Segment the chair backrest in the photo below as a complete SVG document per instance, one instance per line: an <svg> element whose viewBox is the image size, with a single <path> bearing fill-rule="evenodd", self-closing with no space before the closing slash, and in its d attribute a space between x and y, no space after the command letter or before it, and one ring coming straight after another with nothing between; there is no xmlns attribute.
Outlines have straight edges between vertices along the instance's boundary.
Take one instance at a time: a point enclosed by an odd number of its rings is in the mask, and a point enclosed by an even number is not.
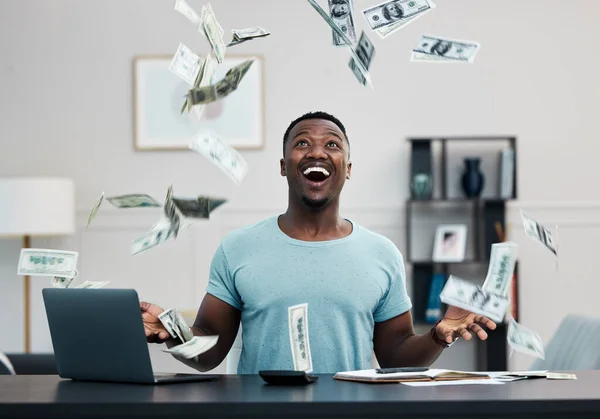
<svg viewBox="0 0 600 419"><path fill-rule="evenodd" d="M553 336L545 348L545 359L536 359L531 365L530 370L591 370L600 369L600 318L592 318L579 315L570 314L563 319Z"/></svg>
<svg viewBox="0 0 600 419"><path fill-rule="evenodd" d="M241 324L236 338L226 358L226 374L237 374L237 370L240 357L242 349L242 329Z"/></svg>

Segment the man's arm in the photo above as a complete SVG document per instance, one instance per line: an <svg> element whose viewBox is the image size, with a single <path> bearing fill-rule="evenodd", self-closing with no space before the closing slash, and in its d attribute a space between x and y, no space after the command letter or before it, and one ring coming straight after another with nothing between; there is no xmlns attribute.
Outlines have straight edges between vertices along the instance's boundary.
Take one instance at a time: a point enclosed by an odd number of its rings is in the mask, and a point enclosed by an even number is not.
<svg viewBox="0 0 600 419"><path fill-rule="evenodd" d="M199 309L194 323L191 329L195 336L219 335L217 344L211 349L197 357L197 362L192 359L186 359L175 356L175 358L192 368L196 369L202 372L216 368L225 358L229 352L237 335L240 323L241 315L241 311L219 299L207 293L204 298ZM180 344L179 340L171 339L166 342L169 348L174 346Z"/></svg>
<svg viewBox="0 0 600 419"><path fill-rule="evenodd" d="M375 323L373 340L374 344L374 351L379 364L382 368L416 366L429 366L438 358L444 348L434 341L430 333L419 335L414 334L412 315L410 311L404 313L385 321Z"/></svg>

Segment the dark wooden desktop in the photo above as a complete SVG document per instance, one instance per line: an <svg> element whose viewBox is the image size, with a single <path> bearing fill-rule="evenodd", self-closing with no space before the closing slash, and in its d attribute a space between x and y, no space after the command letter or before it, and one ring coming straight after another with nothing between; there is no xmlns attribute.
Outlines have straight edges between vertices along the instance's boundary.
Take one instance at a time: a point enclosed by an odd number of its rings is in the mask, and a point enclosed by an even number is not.
<svg viewBox="0 0 600 419"><path fill-rule="evenodd" d="M600 417L600 371L578 371L578 380L566 381L539 379L527 380L497 385L477 385L413 388L399 384L364 384L334 380L331 375L321 375L316 383L300 387L277 387L266 385L259 376L224 376L212 382L146 385L82 382L61 379L57 376L0 376L0 418L27 417L33 418L52 417L72 418L84 415L88 418L110 417L231 418L389 418L393 417L436 418L596 418Z"/></svg>

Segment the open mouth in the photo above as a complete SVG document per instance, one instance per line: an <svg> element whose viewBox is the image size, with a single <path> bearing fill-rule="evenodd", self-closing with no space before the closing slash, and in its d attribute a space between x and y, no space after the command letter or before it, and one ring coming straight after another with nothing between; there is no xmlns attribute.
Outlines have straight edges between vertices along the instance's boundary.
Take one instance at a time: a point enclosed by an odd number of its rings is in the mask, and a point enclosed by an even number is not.
<svg viewBox="0 0 600 419"><path fill-rule="evenodd" d="M304 177L310 182L315 183L321 183L327 180L330 176L330 172L326 169L322 167L307 167L303 172Z"/></svg>

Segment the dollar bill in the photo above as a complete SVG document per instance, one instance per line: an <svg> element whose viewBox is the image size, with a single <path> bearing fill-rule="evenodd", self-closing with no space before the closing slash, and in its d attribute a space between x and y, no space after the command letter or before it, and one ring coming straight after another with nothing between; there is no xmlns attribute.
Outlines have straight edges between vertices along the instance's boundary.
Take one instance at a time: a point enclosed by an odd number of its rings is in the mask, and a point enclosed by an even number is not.
<svg viewBox="0 0 600 419"><path fill-rule="evenodd" d="M211 212L215 209L227 202L227 200L202 196L198 196L197 198L193 199L177 198L173 198L174 204L184 217L195 218L209 218Z"/></svg>
<svg viewBox="0 0 600 419"><path fill-rule="evenodd" d="M177 237L180 227L181 221L181 217L177 208L173 200L172 189L172 185L169 185L165 201L164 208L164 212L166 217L169 221L170 228L169 232L175 238Z"/></svg>
<svg viewBox="0 0 600 419"><path fill-rule="evenodd" d="M76 276L76 269L78 257L78 252L61 250L47 249L25 248L21 250L18 266L18 275L72 277Z"/></svg>
<svg viewBox="0 0 600 419"><path fill-rule="evenodd" d="M506 314L509 302L508 298L485 291L479 286L469 281L450 275L440 295L440 299L443 303L463 309L489 318L496 322L502 322Z"/></svg>
<svg viewBox="0 0 600 419"><path fill-rule="evenodd" d="M308 303L292 306L288 308L288 321L294 370L299 371L311 372L313 368L312 361L309 338L308 319Z"/></svg>
<svg viewBox="0 0 600 419"><path fill-rule="evenodd" d="M161 228L154 227L151 231L140 237L134 240L132 244L132 255L137 255L142 253L156 246L173 237L173 231L169 221L168 225L161 224Z"/></svg>
<svg viewBox="0 0 600 419"><path fill-rule="evenodd" d="M410 23L414 21L436 7L434 3L430 0L428 0L429 6L430 4L430 9L419 14L411 16L407 18L389 25L380 28L374 31L376 32L382 40L386 38L395 32L401 29Z"/></svg>
<svg viewBox="0 0 600 419"><path fill-rule="evenodd" d="M164 311L158 316L159 319L165 328L169 333L173 339L180 339L182 343L188 341L184 337L177 323L177 313L175 309L171 308Z"/></svg>
<svg viewBox="0 0 600 419"><path fill-rule="evenodd" d="M484 291L496 294L504 297L508 296L517 258L517 252L518 248L516 243L511 242L493 243L491 249L489 266L485 281L482 287Z"/></svg>
<svg viewBox="0 0 600 419"><path fill-rule="evenodd" d="M223 40L223 28L219 25L211 5L209 3L205 5L204 4L201 15L201 28L212 47L216 58L219 63L222 62L225 54L226 46Z"/></svg>
<svg viewBox="0 0 600 419"><path fill-rule="evenodd" d="M328 0L330 16L335 25L343 32L345 33L352 44L356 43L356 35L354 21L354 7L353 0ZM333 44L335 46L345 46L346 44L344 40L338 35L336 31L332 30Z"/></svg>
<svg viewBox="0 0 600 419"><path fill-rule="evenodd" d="M576 374L568 373L567 373L548 372L546 376L547 379L564 380L576 380L577 378Z"/></svg>
<svg viewBox="0 0 600 419"><path fill-rule="evenodd" d="M191 21L196 27L200 26L201 20L200 16L194 11L194 9L189 6L185 0L175 0L175 10L180 13Z"/></svg>
<svg viewBox="0 0 600 419"><path fill-rule="evenodd" d="M264 37L271 34L266 30L261 27L251 27L253 28L239 29L233 29L232 31L233 37L231 42L226 46L228 47L236 45L250 40L255 38Z"/></svg>
<svg viewBox="0 0 600 419"><path fill-rule="evenodd" d="M86 226L86 230L89 225L90 225L91 221L95 218L99 209L104 198L104 192L102 192L100 196L92 208L88 217L88 220Z"/></svg>
<svg viewBox="0 0 600 419"><path fill-rule="evenodd" d="M359 59L362 67L368 71L370 67L371 62L375 54L375 50L374 46L363 31L361 34L360 38L355 50L356 55ZM363 85L367 85L367 80L360 70L360 66L356 62L355 58L351 56L350 60L349 65L358 81Z"/></svg>
<svg viewBox="0 0 600 419"><path fill-rule="evenodd" d="M215 81L216 71L218 64L210 53L205 56L203 60L201 69L194 85L194 88L204 87L214 85ZM197 118L200 118L206 105L202 104L198 104L192 107ZM186 97L181 112L182 112L188 107L188 111L192 108L190 103L188 106L188 101Z"/></svg>
<svg viewBox="0 0 600 419"><path fill-rule="evenodd" d="M57 288L68 288L73 281L77 276L78 275L78 271L76 269L73 276L54 276L51 282L52 287Z"/></svg>
<svg viewBox="0 0 600 419"><path fill-rule="evenodd" d="M253 58L252 60L248 60L228 70L224 78L215 84L201 87L193 88L188 91L187 102L188 110L193 106L200 104L207 104L227 96L237 89L241 81L254 61Z"/></svg>
<svg viewBox="0 0 600 419"><path fill-rule="evenodd" d="M472 41L465 41L430 35L421 35L419 45L412 50L412 61L429 61L454 62L473 63L476 54L480 47L479 43Z"/></svg>
<svg viewBox="0 0 600 419"><path fill-rule="evenodd" d="M207 158L225 173L239 186L245 177L248 171L248 165L239 152L231 146L223 141L217 134L209 130L204 130L196 134L190 145L190 148Z"/></svg>
<svg viewBox="0 0 600 419"><path fill-rule="evenodd" d="M106 198L111 204L118 208L125 208L148 207L160 207L161 205L155 199L150 196L146 194L128 194L124 195L109 197Z"/></svg>
<svg viewBox="0 0 600 419"><path fill-rule="evenodd" d="M362 12L371 29L375 30L395 24L398 24L418 15L429 11L432 7L429 0L394 0L381 3L363 10Z"/></svg>
<svg viewBox="0 0 600 419"><path fill-rule="evenodd" d="M520 211L521 217L525 232L528 237L532 238L539 243L543 245L555 255L557 255L557 245L554 240L551 232L539 223L533 219L530 215L521 210Z"/></svg>
<svg viewBox="0 0 600 419"><path fill-rule="evenodd" d="M86 281L74 287L71 288L82 289L96 289L101 288L108 284L111 281L96 281L98 282L92 281Z"/></svg>
<svg viewBox="0 0 600 419"><path fill-rule="evenodd" d="M514 320L511 316L509 319L507 333L507 339L510 347L515 351L527 354L539 358L544 359L545 355L543 343L538 333L521 325Z"/></svg>
<svg viewBox="0 0 600 419"><path fill-rule="evenodd" d="M213 348L218 343L218 336L193 336L190 340L186 342L168 349L163 349L164 352L187 359L193 358Z"/></svg>
<svg viewBox="0 0 600 419"><path fill-rule="evenodd" d="M370 86L373 87L372 82L370 76L368 72L361 63L361 61L352 47L352 43L343 31L335 24L331 18L319 5L315 0L308 0L309 4L314 8L330 27L340 38L343 42L343 45L347 47L355 61L355 65Z"/></svg>
<svg viewBox="0 0 600 419"><path fill-rule="evenodd" d="M177 50L172 59L169 65L169 70L178 76L187 83L193 86L196 79L201 68L203 60L189 48L182 43L180 43Z"/></svg>

